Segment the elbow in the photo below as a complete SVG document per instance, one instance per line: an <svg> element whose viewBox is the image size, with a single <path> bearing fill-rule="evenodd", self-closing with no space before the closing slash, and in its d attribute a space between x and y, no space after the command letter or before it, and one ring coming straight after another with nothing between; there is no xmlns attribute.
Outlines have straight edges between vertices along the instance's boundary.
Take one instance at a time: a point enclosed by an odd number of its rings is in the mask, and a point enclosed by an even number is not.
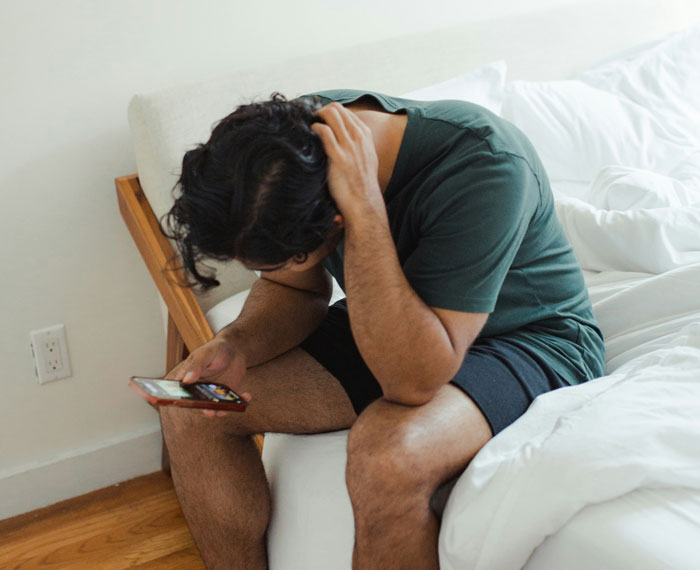
<svg viewBox="0 0 700 570"><path fill-rule="evenodd" d="M402 385L404 386L396 386L389 389L384 389L384 399L390 402L407 406L421 406L430 402L438 392L438 388L431 388L420 386Z"/></svg>
<svg viewBox="0 0 700 570"><path fill-rule="evenodd" d="M430 375L424 374L417 378L403 378L398 382L380 382L383 390L384 399L391 402L409 406L419 406L427 404L436 396L440 389L450 381L457 372L457 368L451 366L447 369L442 371L442 373Z"/></svg>

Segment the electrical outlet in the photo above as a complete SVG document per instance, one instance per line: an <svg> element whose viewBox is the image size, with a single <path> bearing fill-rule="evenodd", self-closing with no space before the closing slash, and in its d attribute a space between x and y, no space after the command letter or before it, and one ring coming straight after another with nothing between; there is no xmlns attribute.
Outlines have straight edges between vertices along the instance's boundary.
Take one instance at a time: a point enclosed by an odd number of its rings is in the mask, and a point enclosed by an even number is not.
<svg viewBox="0 0 700 570"><path fill-rule="evenodd" d="M60 324L48 328L30 331L31 345L35 363L35 370L40 384L68 377L72 375L69 357L64 325Z"/></svg>

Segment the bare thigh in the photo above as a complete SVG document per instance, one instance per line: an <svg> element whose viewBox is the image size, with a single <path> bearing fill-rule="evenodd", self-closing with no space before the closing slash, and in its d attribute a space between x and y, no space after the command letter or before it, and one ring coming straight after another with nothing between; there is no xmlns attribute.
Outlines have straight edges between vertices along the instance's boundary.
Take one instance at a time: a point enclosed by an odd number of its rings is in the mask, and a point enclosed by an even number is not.
<svg viewBox="0 0 700 570"><path fill-rule="evenodd" d="M271 432L297 434L308 434L335 431L349 428L357 417L346 393L339 381L303 349L297 347L267 362L248 369L244 378L238 388L241 392L249 392L252 398L245 412L232 412L216 417L204 417L200 410L165 408L161 409L161 416L167 424L177 416L179 424L184 419L191 424L204 424L214 429L238 435ZM216 380L226 383L226 377L221 377Z"/></svg>

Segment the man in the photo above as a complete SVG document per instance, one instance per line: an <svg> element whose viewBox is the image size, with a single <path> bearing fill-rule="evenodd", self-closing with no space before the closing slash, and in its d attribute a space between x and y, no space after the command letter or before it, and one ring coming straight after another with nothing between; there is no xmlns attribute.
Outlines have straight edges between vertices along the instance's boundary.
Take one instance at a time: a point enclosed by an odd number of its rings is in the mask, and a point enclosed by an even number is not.
<svg viewBox="0 0 700 570"><path fill-rule="evenodd" d="M202 258L236 259L261 273L239 318L167 375L189 383L205 376L227 384L251 401L246 413L219 413L163 408L161 417L178 497L207 568L266 568L264 538L270 509L268 486L251 434L262 432L313 433L350 428L346 480L355 518L354 569L438 569L438 521L428 504L437 487L460 474L480 448L493 436L521 416L537 394L602 375L605 366L602 335L594 320L580 269L556 217L547 176L532 146L518 129L479 106L457 101L416 102L365 91L335 90L287 101L277 93L267 102L242 106L216 126L208 143L188 152L183 161L182 192L169 215L170 229L190 273L206 287L219 284L196 267ZM331 273L348 296L328 309Z"/></svg>

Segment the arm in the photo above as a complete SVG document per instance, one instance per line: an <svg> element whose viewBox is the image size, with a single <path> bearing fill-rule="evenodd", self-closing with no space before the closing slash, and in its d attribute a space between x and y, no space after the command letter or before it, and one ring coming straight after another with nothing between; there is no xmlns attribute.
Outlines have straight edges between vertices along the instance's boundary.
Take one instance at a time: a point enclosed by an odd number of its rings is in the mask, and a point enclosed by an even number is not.
<svg viewBox="0 0 700 570"><path fill-rule="evenodd" d="M295 347L317 328L327 313L328 305L332 290L330 277L321 263L304 271L280 270L261 273L261 277L254 284L239 317L219 332L216 336L236 345L245 356L247 367L252 367L267 361Z"/></svg>
<svg viewBox="0 0 700 570"><path fill-rule="evenodd" d="M191 353L188 358L176 366L165 377L186 382L194 382L202 378L223 382L235 390L247 368L260 364L296 346L317 327L325 316L332 289L331 281L322 264L303 271L279 270L262 273L260 278L253 286L239 317L223 329L210 341Z"/></svg>
<svg viewBox="0 0 700 570"><path fill-rule="evenodd" d="M389 228L386 211L377 176L378 161L370 129L352 113L338 104L332 103L317 112L327 124L315 123L311 127L320 135L329 158L329 188L344 218L346 230L345 243L345 280L350 320L354 337L364 360L377 378L387 399L400 403L418 405L428 402L439 389L454 376L469 347L485 323L489 314L445 310L427 306L410 286L400 266Z"/></svg>
<svg viewBox="0 0 700 570"><path fill-rule="evenodd" d="M389 228L385 209L364 208L346 212L345 279L349 313L354 337L362 356L382 386L386 398L395 402L414 405L426 403L432 398L439 388L451 380L459 369L468 348L477 336L487 319L487 313L469 313L430 307L424 303L411 287L401 269Z"/></svg>

